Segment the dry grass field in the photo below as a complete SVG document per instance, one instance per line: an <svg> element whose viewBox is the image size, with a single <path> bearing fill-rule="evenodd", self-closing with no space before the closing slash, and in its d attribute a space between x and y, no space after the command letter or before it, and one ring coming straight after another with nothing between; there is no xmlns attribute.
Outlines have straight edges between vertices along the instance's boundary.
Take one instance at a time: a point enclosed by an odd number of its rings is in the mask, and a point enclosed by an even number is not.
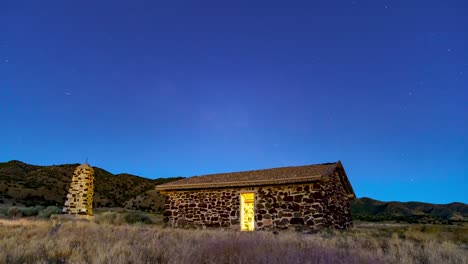
<svg viewBox="0 0 468 264"><path fill-rule="evenodd" d="M0 219L0 263L189 263L468 263L468 226L448 226L377 224L358 223L355 228L345 231L327 231L307 235L290 232L275 234L263 232L254 232L250 233L218 230L177 230L164 228L157 224L125 224L119 221L118 215L106 214L97 217L92 221L78 221L23 219L12 220Z"/></svg>

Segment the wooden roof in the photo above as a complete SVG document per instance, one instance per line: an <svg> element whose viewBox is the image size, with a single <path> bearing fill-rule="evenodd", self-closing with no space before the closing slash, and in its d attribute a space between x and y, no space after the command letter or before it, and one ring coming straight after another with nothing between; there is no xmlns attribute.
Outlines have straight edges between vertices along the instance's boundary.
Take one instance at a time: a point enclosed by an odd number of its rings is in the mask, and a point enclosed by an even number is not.
<svg viewBox="0 0 468 264"><path fill-rule="evenodd" d="M346 191L354 197L354 193L344 171L340 161L339 162L300 166L285 167L259 170L247 171L195 176L167 183L156 186L156 190L167 190L165 191L176 190L203 189L213 188L234 187L262 186L266 185L311 182L319 180L326 177L337 168L340 167L340 174L342 178L342 182Z"/></svg>

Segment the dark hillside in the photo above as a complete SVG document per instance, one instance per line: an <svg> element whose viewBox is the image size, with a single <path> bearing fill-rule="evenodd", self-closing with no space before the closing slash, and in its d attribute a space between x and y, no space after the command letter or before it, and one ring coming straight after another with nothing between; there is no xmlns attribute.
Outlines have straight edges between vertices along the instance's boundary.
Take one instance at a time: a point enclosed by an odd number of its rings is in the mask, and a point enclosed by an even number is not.
<svg viewBox="0 0 468 264"><path fill-rule="evenodd" d="M351 203L352 212L354 220L375 221L399 221L423 223L444 223L456 221L468 221L468 205L461 203L439 204L434 204L418 202L384 202L365 197L356 200Z"/></svg>
<svg viewBox="0 0 468 264"><path fill-rule="evenodd" d="M63 205L71 178L75 169L80 164L70 164L46 166L39 166L27 164L19 161L8 161L10 162L0 163L0 204L23 205ZM152 211L162 208L164 200L160 194L153 192L155 185L175 180L181 178L166 178L153 180L125 173L115 175L103 169L97 167L93 167L95 174L95 194L94 201L95 207L122 207Z"/></svg>

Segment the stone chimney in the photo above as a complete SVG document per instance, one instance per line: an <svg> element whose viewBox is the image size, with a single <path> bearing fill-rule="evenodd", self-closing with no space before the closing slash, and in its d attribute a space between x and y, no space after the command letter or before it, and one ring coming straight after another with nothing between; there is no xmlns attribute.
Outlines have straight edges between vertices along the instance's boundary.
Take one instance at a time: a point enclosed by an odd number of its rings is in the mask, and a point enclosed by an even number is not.
<svg viewBox="0 0 468 264"><path fill-rule="evenodd" d="M93 215L93 207L92 209L94 190L94 171L90 165L85 163L76 168L73 175L68 192L66 201L63 209L63 213L70 214L89 215Z"/></svg>

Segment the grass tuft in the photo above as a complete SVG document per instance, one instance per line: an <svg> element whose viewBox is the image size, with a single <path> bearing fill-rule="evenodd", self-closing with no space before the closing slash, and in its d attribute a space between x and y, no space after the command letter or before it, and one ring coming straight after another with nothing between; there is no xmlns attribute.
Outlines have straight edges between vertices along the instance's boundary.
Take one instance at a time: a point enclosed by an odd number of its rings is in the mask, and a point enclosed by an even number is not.
<svg viewBox="0 0 468 264"><path fill-rule="evenodd" d="M69 221L61 223L50 221L25 219L15 220L0 220L0 263L171 263L310 263L468 263L468 250L465 242L468 235L468 226L394 225L357 224L355 228L344 231L325 230L316 234L306 235L293 232L283 232L276 235L268 232L256 232L248 233L235 231L211 230L182 230L163 228L156 225L126 225L126 214L104 213L95 217L95 222ZM136 215L132 214L132 219L139 219Z"/></svg>

